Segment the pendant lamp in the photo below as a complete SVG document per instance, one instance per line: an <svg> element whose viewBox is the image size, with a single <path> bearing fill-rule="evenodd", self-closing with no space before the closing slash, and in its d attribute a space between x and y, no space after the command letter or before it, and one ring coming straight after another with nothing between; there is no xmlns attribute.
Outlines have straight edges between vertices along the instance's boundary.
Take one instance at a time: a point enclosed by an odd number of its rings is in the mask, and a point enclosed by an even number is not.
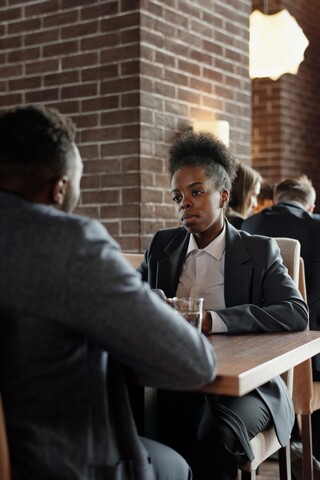
<svg viewBox="0 0 320 480"><path fill-rule="evenodd" d="M275 14L268 15L256 10L250 16L250 32L249 55L249 72L250 78L254 78L269 77L273 80L277 80L280 76L286 73L297 74L300 64L304 59L304 52L309 43L301 28L298 24L294 17L290 15L288 11L284 9Z"/></svg>

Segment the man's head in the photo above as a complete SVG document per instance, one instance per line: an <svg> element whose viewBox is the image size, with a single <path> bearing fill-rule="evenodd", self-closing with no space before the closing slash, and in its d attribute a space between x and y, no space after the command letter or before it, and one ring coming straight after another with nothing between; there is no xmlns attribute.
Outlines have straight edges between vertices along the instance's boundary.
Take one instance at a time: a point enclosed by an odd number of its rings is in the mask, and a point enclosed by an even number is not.
<svg viewBox="0 0 320 480"><path fill-rule="evenodd" d="M289 179L285 179L275 186L274 193L274 202L277 203L287 201L295 201L301 204L308 212L312 213L315 207L316 193L311 181L306 175L303 175L298 178Z"/></svg>
<svg viewBox="0 0 320 480"><path fill-rule="evenodd" d="M75 126L70 119L60 114L58 110L35 106L23 106L0 114L0 189L14 193L32 202L49 204L70 212L74 209L79 199L80 191L80 182L82 171L82 161L78 149L74 143L75 137Z"/></svg>

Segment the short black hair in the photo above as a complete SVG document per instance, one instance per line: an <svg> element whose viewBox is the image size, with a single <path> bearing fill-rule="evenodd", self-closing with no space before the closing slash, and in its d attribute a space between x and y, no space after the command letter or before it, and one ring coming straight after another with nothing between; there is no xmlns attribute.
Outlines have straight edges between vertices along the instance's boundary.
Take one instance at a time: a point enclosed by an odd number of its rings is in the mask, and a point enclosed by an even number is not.
<svg viewBox="0 0 320 480"><path fill-rule="evenodd" d="M216 189L225 188L230 192L232 183L236 175L237 165L235 160L229 148L221 141L213 135L207 132L194 132L190 129L181 134L173 143L170 149L168 164L169 174L171 179L176 171L181 168L187 166L199 166L203 167L208 177L215 180Z"/></svg>
<svg viewBox="0 0 320 480"><path fill-rule="evenodd" d="M30 105L28 106L20 106L0 113L0 176L2 182L9 181L15 178L32 178L45 179L58 178L67 169L65 154L70 148L75 139L76 128L74 123L69 118L62 115L56 109Z"/></svg>

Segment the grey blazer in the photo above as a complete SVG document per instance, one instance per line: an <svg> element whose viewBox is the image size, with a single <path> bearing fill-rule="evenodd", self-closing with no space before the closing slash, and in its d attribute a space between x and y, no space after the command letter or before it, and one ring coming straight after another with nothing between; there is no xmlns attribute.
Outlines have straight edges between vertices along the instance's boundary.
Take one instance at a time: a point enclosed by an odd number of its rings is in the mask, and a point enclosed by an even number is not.
<svg viewBox="0 0 320 480"><path fill-rule="evenodd" d="M99 222L87 218L66 214L48 206L29 203L13 195L0 191L0 388L4 406L13 475L13 480L122 480L126 479L147 480L154 478L152 465L136 431L129 404L126 385L119 361L134 370L146 383L166 388L187 389L202 385L215 377L215 358L212 348L206 338L177 317L174 311L156 296L123 258L119 248Z"/></svg>
<svg viewBox="0 0 320 480"><path fill-rule="evenodd" d="M225 285L224 289L226 309L217 311L227 326L229 334L303 330L308 326L308 309L294 283L287 273L281 259L279 249L275 241L266 237L252 236L245 232L239 231L226 221ZM189 241L189 234L183 226L159 231L154 236L139 268L143 280L149 282L151 287L163 289L168 297L173 297L176 292ZM270 409L280 443L284 446L288 441L294 419L292 404L285 386L280 378L276 378L256 390Z"/></svg>

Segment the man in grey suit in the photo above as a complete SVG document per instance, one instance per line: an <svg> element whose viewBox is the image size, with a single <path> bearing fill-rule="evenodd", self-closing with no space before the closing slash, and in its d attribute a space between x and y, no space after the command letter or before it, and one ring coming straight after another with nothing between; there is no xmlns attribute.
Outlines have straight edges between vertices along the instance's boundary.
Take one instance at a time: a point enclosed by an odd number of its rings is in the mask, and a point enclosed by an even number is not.
<svg viewBox="0 0 320 480"><path fill-rule="evenodd" d="M124 259L118 246L99 222L71 214L79 199L82 161L74 140L75 131L73 123L54 110L30 106L8 111L0 116L0 259L0 387L5 413L13 480L116 480L191 479L189 467L177 453L165 446L138 436L131 411L122 364L129 367L147 384L170 389L191 389L211 381L215 377L216 366L214 352L204 336L186 322L169 306L157 297Z"/></svg>
<svg viewBox="0 0 320 480"><path fill-rule="evenodd" d="M310 312L310 330L320 330L320 222L318 217L313 214L316 197L316 193L311 181L304 175L298 178L285 179L276 186L274 192L274 205L246 219L240 228L252 234L259 234L274 237L287 237L299 240L301 247L301 255L304 260L308 304ZM320 462L320 410L312 413L313 449L314 455ZM313 358L313 375L315 380L320 381L320 353Z"/></svg>

